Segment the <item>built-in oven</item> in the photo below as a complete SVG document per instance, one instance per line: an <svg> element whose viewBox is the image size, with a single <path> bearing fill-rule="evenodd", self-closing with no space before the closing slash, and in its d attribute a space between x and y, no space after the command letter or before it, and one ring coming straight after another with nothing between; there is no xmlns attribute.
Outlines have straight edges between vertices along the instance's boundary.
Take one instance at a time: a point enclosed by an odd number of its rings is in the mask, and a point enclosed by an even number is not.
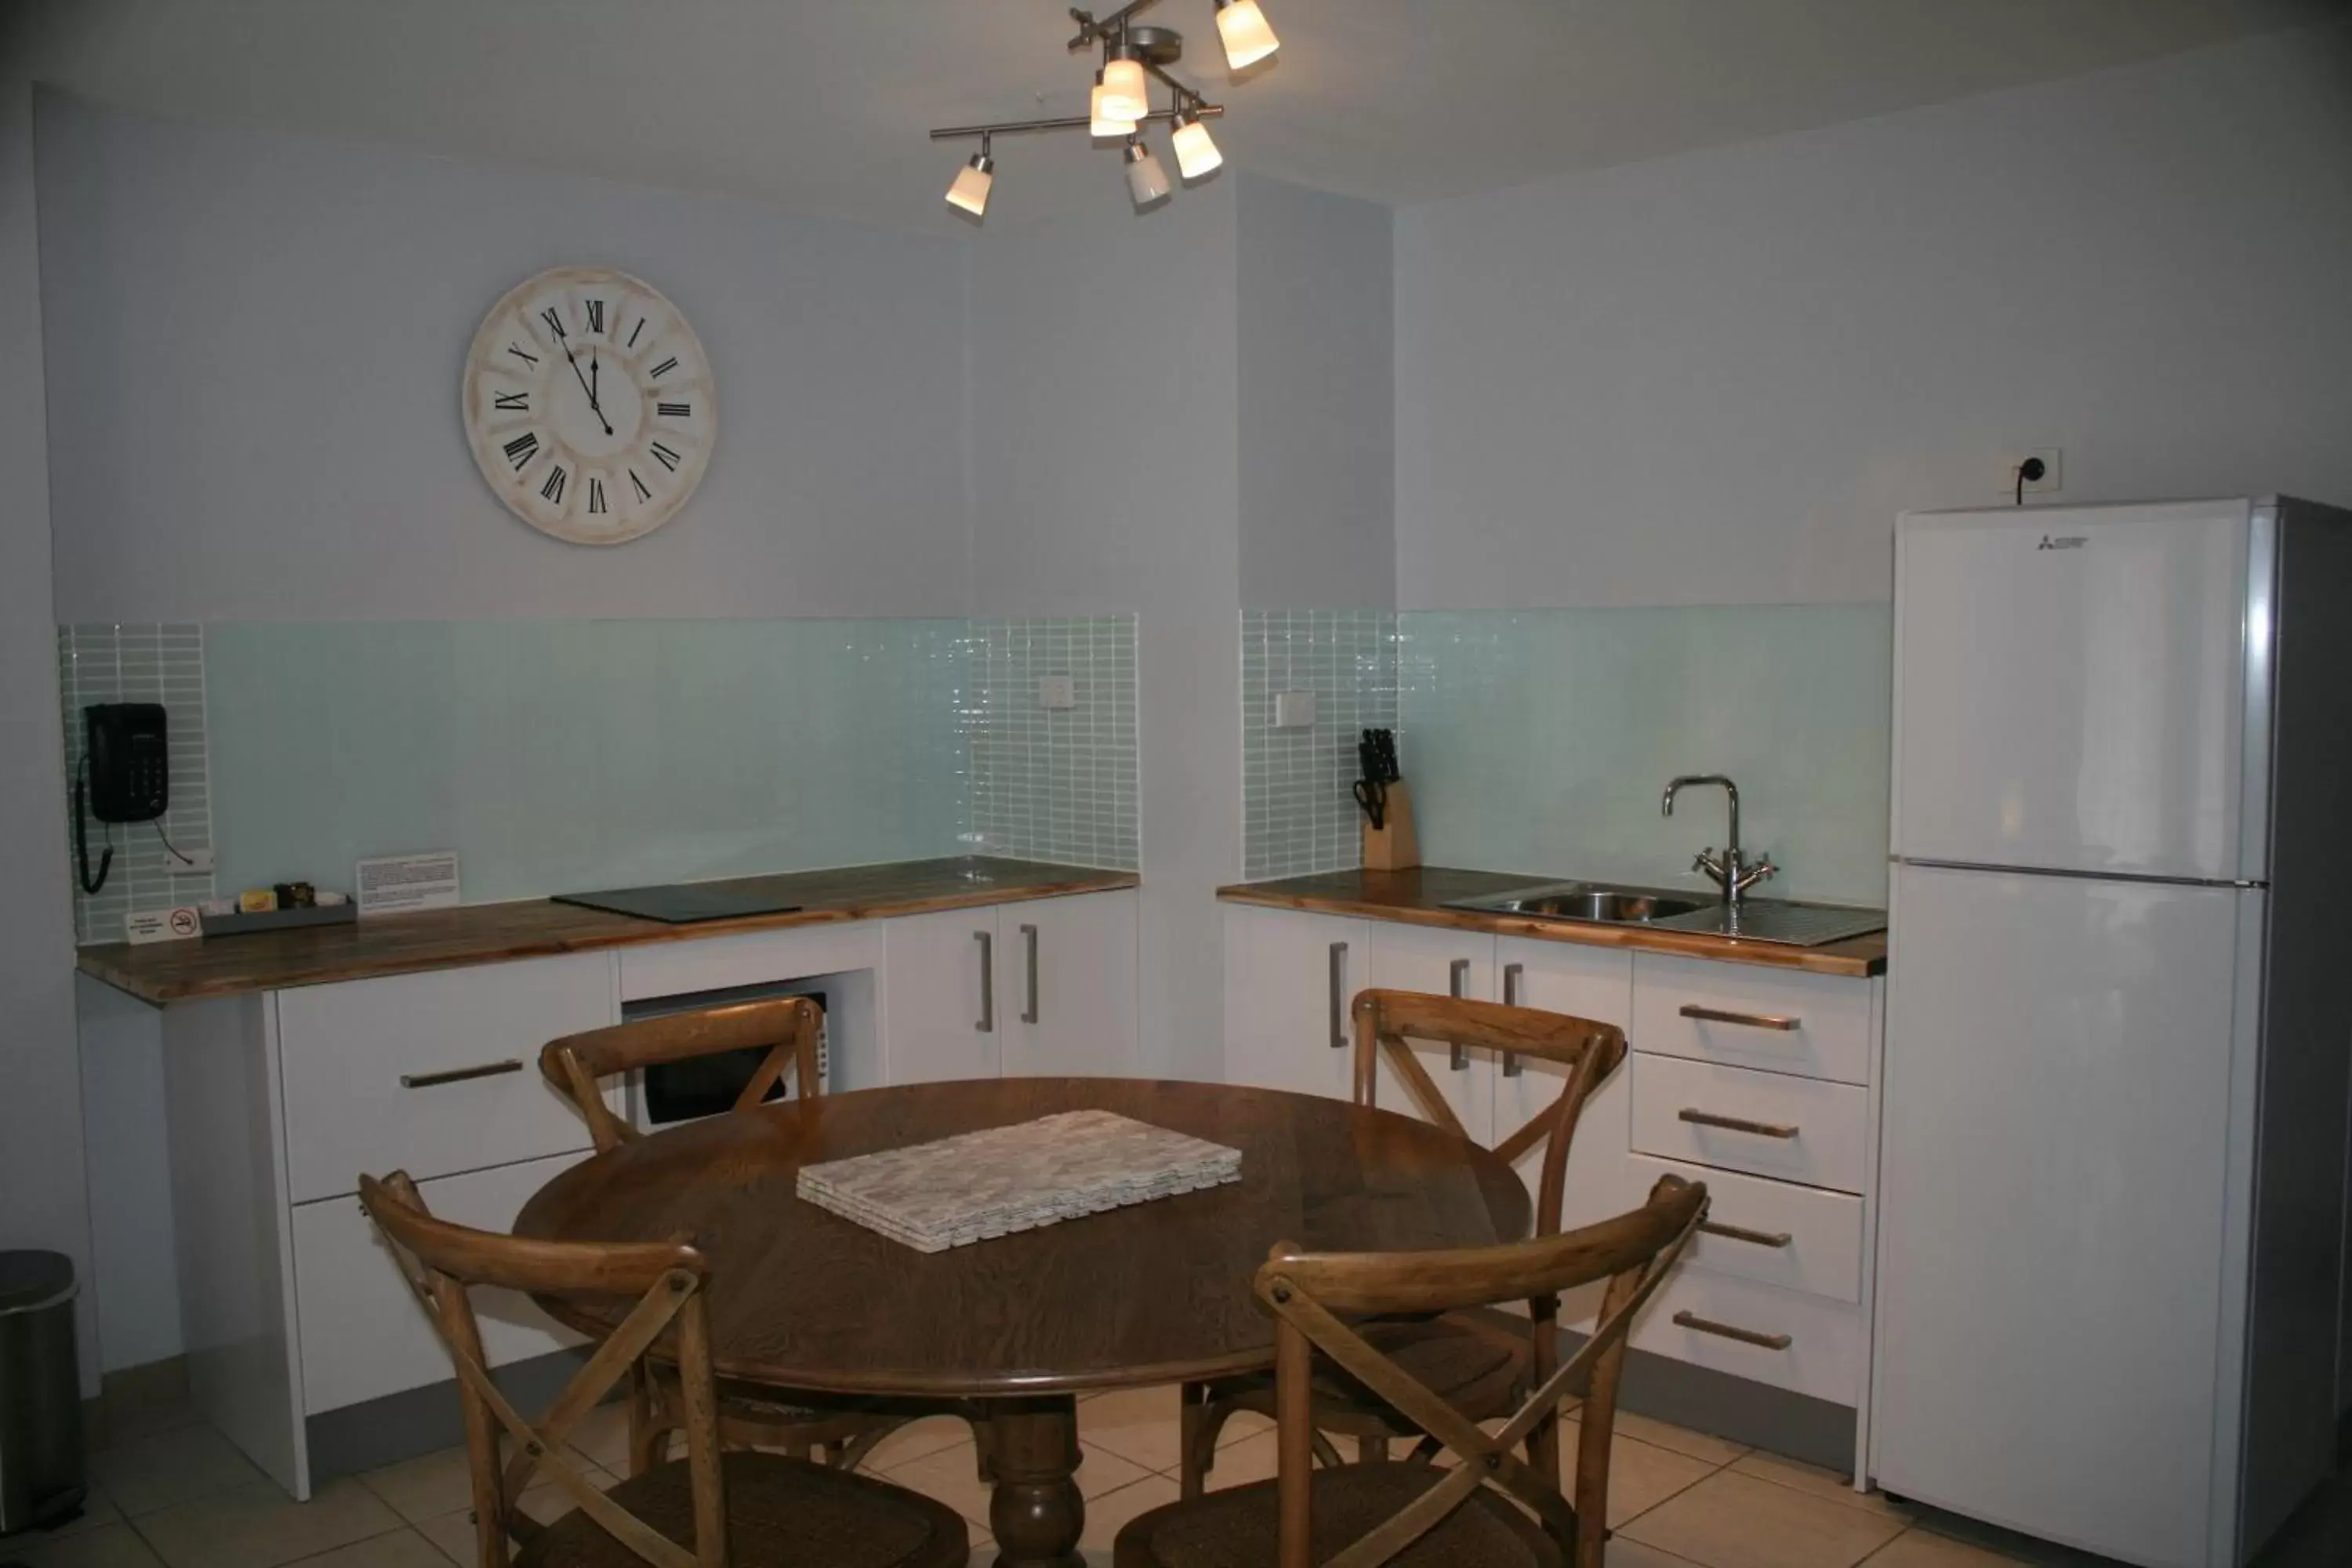
<svg viewBox="0 0 2352 1568"><path fill-rule="evenodd" d="M752 1047L644 1068L633 1074L628 1087L628 1120L646 1131L730 1110L769 1054L769 1047ZM812 999L822 1017L827 1011L827 991L803 980L747 985L626 1002L623 1008L624 1021L630 1022L753 1001L798 996ZM819 1091L830 1088L830 1054L827 1032L821 1022L817 1050ZM786 1099L800 1092L796 1083L789 1089L782 1079L764 1097L765 1102Z"/></svg>

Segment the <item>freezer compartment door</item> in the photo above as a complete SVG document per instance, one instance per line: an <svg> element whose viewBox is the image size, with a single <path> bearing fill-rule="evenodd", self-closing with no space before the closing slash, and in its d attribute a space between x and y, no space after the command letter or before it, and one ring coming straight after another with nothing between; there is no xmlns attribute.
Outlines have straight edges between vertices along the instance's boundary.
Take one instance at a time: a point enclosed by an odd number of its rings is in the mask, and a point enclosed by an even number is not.
<svg viewBox="0 0 2352 1568"><path fill-rule="evenodd" d="M2141 1564L2206 1563L2222 1323L2233 1051L2253 1047L2232 1039L2240 918L2255 891L1901 867L1895 876L1886 1037L1873 1434L1876 1479L1889 1491Z"/></svg>
<svg viewBox="0 0 2352 1568"><path fill-rule="evenodd" d="M2250 510L2244 502L1906 516L1898 530L1893 850L1900 858L2187 879L2237 879L2242 872L2240 827L2248 637L2268 638L2267 617L2249 623Z"/></svg>

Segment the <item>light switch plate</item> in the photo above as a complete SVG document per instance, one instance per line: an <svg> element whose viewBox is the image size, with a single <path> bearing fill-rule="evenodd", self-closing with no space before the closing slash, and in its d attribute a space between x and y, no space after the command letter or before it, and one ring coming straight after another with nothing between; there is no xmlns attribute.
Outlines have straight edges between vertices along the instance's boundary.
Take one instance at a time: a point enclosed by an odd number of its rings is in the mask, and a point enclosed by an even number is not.
<svg viewBox="0 0 2352 1568"><path fill-rule="evenodd" d="M1038 678L1038 702L1041 707L1049 710L1068 710L1076 707L1074 677L1066 674L1050 674Z"/></svg>
<svg viewBox="0 0 2352 1568"><path fill-rule="evenodd" d="M1274 724L1276 728L1310 728L1317 721L1317 694L1311 691L1276 692L1274 700Z"/></svg>

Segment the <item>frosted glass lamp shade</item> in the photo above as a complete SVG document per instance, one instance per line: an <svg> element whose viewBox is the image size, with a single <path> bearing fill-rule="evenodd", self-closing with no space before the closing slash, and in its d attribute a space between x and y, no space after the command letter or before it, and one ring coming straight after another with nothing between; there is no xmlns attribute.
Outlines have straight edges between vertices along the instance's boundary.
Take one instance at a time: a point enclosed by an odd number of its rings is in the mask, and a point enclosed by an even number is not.
<svg viewBox="0 0 2352 1568"><path fill-rule="evenodd" d="M1216 21L1230 66L1239 70L1276 52L1280 43L1255 0L1218 0Z"/></svg>
<svg viewBox="0 0 2352 1568"><path fill-rule="evenodd" d="M1132 134L1136 129L1136 121L1109 114L1107 102L1108 92L1099 77L1093 89L1090 102L1090 135L1097 138L1119 138Z"/></svg>
<svg viewBox="0 0 2352 1568"><path fill-rule="evenodd" d="M1150 112L1147 92L1147 79L1142 66L1133 59L1113 58L1103 68L1100 96L1097 101L1098 117L1131 122L1139 121Z"/></svg>
<svg viewBox="0 0 2352 1568"><path fill-rule="evenodd" d="M1142 207L1167 196L1171 189L1164 169L1149 147L1139 140L1129 142L1126 151L1126 174L1134 205Z"/></svg>
<svg viewBox="0 0 2352 1568"><path fill-rule="evenodd" d="M1187 180L1199 180L1222 165L1223 158L1205 125L1198 118L1188 114L1178 124L1171 139L1181 177Z"/></svg>
<svg viewBox="0 0 2352 1568"><path fill-rule="evenodd" d="M975 153L965 167L959 172L945 195L948 203L971 214L976 217L984 216L992 183L992 160L986 153Z"/></svg>

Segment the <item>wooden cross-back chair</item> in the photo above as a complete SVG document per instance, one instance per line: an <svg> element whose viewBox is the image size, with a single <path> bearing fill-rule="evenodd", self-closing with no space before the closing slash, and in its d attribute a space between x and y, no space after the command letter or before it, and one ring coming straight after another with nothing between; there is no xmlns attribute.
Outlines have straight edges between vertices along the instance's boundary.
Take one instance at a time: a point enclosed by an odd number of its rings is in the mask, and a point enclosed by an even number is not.
<svg viewBox="0 0 2352 1568"><path fill-rule="evenodd" d="M741 1051L767 1051L730 1108L738 1112L758 1107L779 1083L789 1083L803 1100L823 1094L817 1057L824 1015L807 997L786 997L736 1004L611 1026L555 1039L543 1047L539 1060L543 1078L577 1104L600 1152L641 1136L637 1129L614 1112L604 1099L602 1080L655 1066ZM877 1442L911 1417L911 1412L865 1407L855 1403L728 1379L719 1384L721 1427L728 1441L778 1448L794 1457L815 1457L844 1469L856 1469ZM680 1415L662 1380L653 1377L633 1386L630 1402L630 1461L633 1474L663 1457Z"/></svg>
<svg viewBox="0 0 2352 1568"><path fill-rule="evenodd" d="M1369 989L1354 998L1353 1099L1360 1105L1375 1106L1382 1056L1432 1120L1461 1136L1466 1131L1407 1043L1412 1039L1502 1052L1549 1062L1565 1068L1559 1097L1495 1146L1496 1153L1514 1164L1540 1143L1544 1152L1536 1186L1535 1236L1557 1234L1561 1220L1567 1164L1580 1117L1597 1088L1624 1060L1624 1033L1613 1025L1538 1009L1397 990ZM1530 1361L1525 1340L1475 1321L1444 1318L1390 1327L1381 1336L1385 1349L1474 1422L1501 1415L1526 1384ZM1420 1436L1420 1424L1346 1374L1344 1369L1327 1368L1316 1381L1317 1452L1328 1464L1339 1459L1325 1433L1354 1437L1360 1459L1381 1457L1392 1438ZM1213 1461L1220 1429L1239 1410L1274 1415L1273 1380L1258 1376L1188 1385L1181 1391L1181 1483L1185 1497L1200 1496ZM1556 1302L1542 1307L1546 1326L1556 1317Z"/></svg>
<svg viewBox="0 0 2352 1568"><path fill-rule="evenodd" d="M464 1417L479 1568L806 1568L854 1560L862 1568L962 1568L969 1554L968 1530L953 1511L906 1489L780 1455L720 1452L704 1256L686 1242L595 1244L522 1240L436 1220L404 1172L382 1178L361 1176L361 1198L454 1362ZM489 1373L468 1289L490 1285L531 1293L633 1296L637 1303L535 1422L520 1414L500 1391ZM688 1457L653 1465L606 1492L585 1475L565 1443L599 1399L657 1352L672 1359ZM541 1524L519 1508L523 1491L540 1479L552 1479L577 1507L551 1524ZM866 1542L845 1558L846 1542Z"/></svg>
<svg viewBox="0 0 2352 1568"><path fill-rule="evenodd" d="M1706 1186L1672 1175L1660 1178L1643 1207L1571 1232L1500 1246L1425 1253L1308 1254L1280 1244L1255 1278L1259 1304L1276 1317L1277 1479L1171 1503L1133 1521L1116 1539L1114 1568L1201 1568L1242 1562L1313 1568L1602 1568L1605 1548L1608 1480L1617 1393L1632 1321L1675 1265L1707 1212ZM1357 1325L1385 1314L1442 1311L1522 1300L1537 1302L1602 1279L1608 1282L1594 1332L1563 1364L1554 1331L1536 1334L1532 1387L1499 1431L1489 1434L1403 1367ZM1377 1459L1316 1468L1315 1363L1334 1362L1417 1422L1455 1465ZM1563 1399L1582 1393L1571 1497L1562 1494L1559 1410Z"/></svg>

